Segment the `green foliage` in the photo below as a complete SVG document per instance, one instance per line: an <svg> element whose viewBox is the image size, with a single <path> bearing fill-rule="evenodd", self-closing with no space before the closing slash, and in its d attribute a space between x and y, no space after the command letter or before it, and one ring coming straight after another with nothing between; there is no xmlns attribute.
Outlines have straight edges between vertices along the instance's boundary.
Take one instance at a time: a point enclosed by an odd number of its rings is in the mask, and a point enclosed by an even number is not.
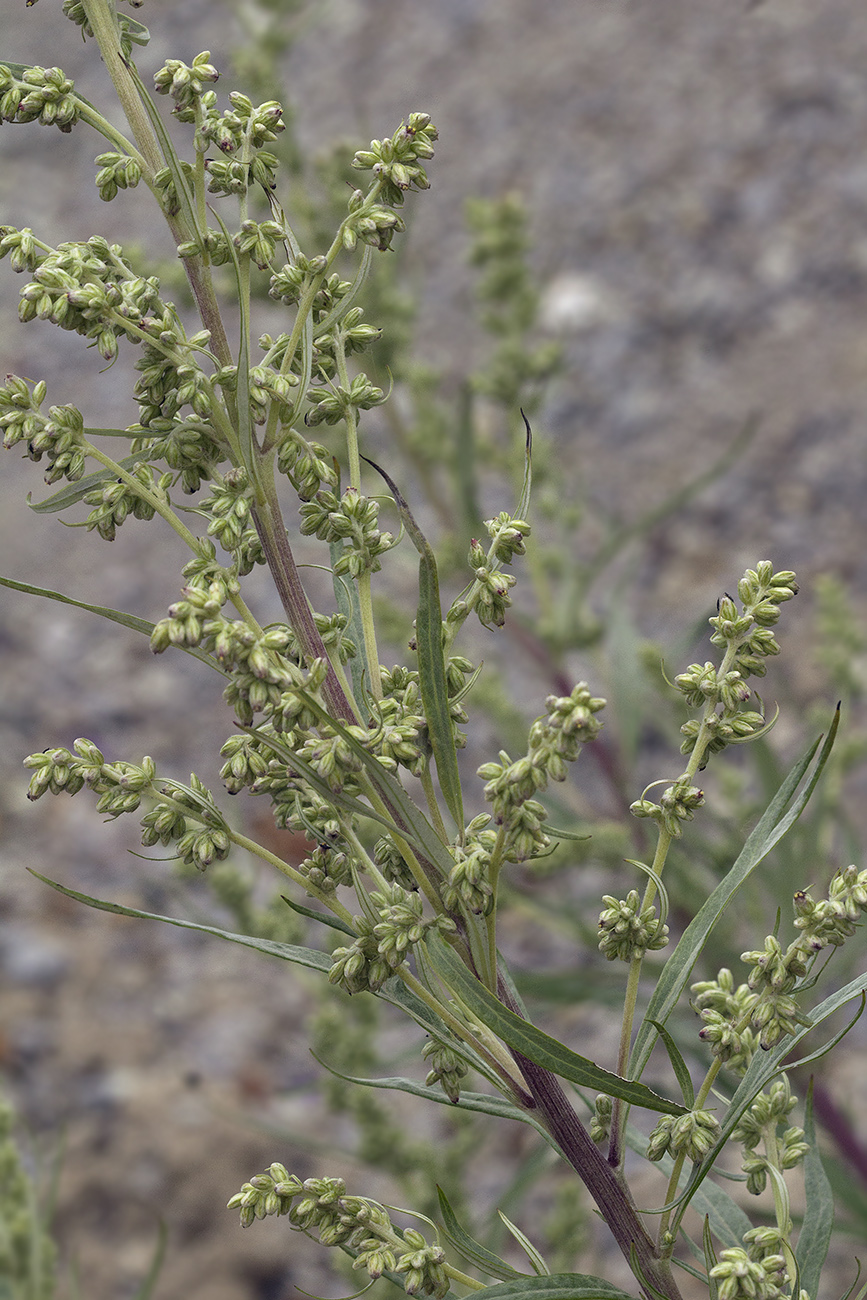
<svg viewBox="0 0 867 1300"><path fill-rule="evenodd" d="M153 88L173 103L170 132L137 72L131 51L148 33L106 0L67 0L63 11L96 41L129 122L126 137L83 100L61 70L0 65L0 115L7 122L95 128L112 147L97 156L97 191L106 202L142 186L168 225L187 284L186 302L169 301L160 278L100 236L48 246L31 230L0 226L0 256L27 278L18 315L77 333L106 363L135 348L137 420L124 429L93 429L73 406L49 406L45 383L10 375L0 393L3 444L47 465L47 482L65 482L38 510L91 509L80 524L107 542L132 519L169 525L189 550L179 597L156 624L97 605L86 609L147 635L154 654L184 650L222 675L234 726L220 753L226 790L259 796L279 826L306 838L307 856L293 863L242 833L198 775L185 784L159 773L153 759L108 758L90 739L29 756L30 798L87 791L107 818L138 816L144 847L165 847L182 866L204 873L236 929L144 913L46 882L94 908L198 930L293 964L329 985L310 1029L332 1077L331 1104L353 1111L360 1155L396 1176L417 1207L403 1212L351 1191L337 1175L302 1179L276 1161L229 1197L245 1228L268 1216L350 1256L352 1269L415 1295L614 1299L625 1294L601 1278L551 1268L525 1231L502 1212L494 1230L464 1227L460 1182L434 1196L436 1153L419 1140L398 1141L377 1090L433 1101L456 1114L451 1167L464 1162L476 1120L521 1123L540 1144L514 1199L556 1161L558 1268L583 1181L645 1296L679 1300L674 1263L700 1278L711 1300L815 1300L831 1232L831 1200L809 1099L803 1127L789 1120L798 1104L784 1066L801 1041L866 991L862 974L815 1002L825 959L852 938L867 908L867 872L850 864L773 900L781 919L741 954L743 981L723 962L714 977L692 981L699 958L713 958L730 904L799 819L829 761L840 718L785 775L763 745L772 725L750 679L765 677L783 607L798 593L795 575L764 560L747 570L710 620L715 657L692 663L669 684L679 713L682 772L634 789L642 721L663 711L619 599L601 616L589 599L594 583L626 545L683 504L739 453L740 439L709 471L627 526L612 525L582 562L572 544L584 507L564 491L552 449L533 445L528 418L561 362L557 348L534 342L539 292L528 259L526 215L515 197L468 206L482 325L493 346L452 407L435 395L439 378L412 353L410 315L391 271L375 291L375 257L400 245L407 197L426 190L438 131L423 111L353 155L348 199L327 171L323 203L281 207L281 176L304 173L306 159L278 146L287 124L269 65L259 69L262 103L234 90L221 108L210 52L157 69ZM615 988L621 1023L617 1061L602 1066L534 1023L498 944L498 919L522 902L522 870L548 874L626 856L642 887L604 896L596 928L558 902L546 912L601 966L595 997ZM604 642L620 707L621 761L606 768L624 818L577 816L566 784L582 751L598 752L607 700L571 675L568 653ZM745 843L736 816L696 835L708 801L698 775L732 746L750 743L764 765L766 804ZM471 624L483 634L514 624L552 685L530 729L507 674L481 676ZM381 1074L372 1005L383 1002L428 1035L411 1075ZM333 580L333 608L314 609L298 570L303 539L316 539ZM418 594L409 611L382 584L405 535L419 554ZM663 1172L659 1210L643 1215L628 1188L627 1147ZM291 897L260 906L233 856L242 850L278 872ZM729 1148L739 1149L748 1194L767 1197L756 1226L718 1180ZM362 454L368 412L381 409L399 456L387 473ZM267 568L284 617L262 627L245 599L253 569ZM440 516L431 542L398 485L414 476ZM854 627L831 668L853 696L863 685L851 662L865 644ZM481 400L503 410L519 435L504 445L482 432ZM803 1162L810 1220L795 1234L788 1180ZM830 584L823 592L826 638L839 644L845 608ZM23 1278L35 1220L23 1235L13 1215L7 1253ZM479 719L496 722L509 747L480 762ZM652 1087L642 1079L660 1042L677 1087ZM539 607L533 623L512 605L524 563ZM514 504L485 519L479 505L482 475ZM282 332L258 334L253 323L266 297L281 310ZM351 994L367 1008L353 1031L335 1010ZM385 668L379 644L408 640L408 660ZM28 1189L7 1145L9 1184L20 1210ZM525 1273L500 1256L504 1231L520 1246ZM363 464L380 474L391 497L364 492ZM478 785L458 763L471 726ZM815 1061L840 1040L834 1027L799 1063ZM759 812L730 776L735 813ZM5 578L6 585L77 605L73 598ZM701 1247L689 1235L689 1206L705 1217ZM293 491L300 523L287 525L281 502ZM703 1027L683 1027L689 992ZM379 526L383 507L399 521L400 536ZM620 984L603 983L609 965L626 967ZM230 312L241 323L234 347L224 321ZM105 439L122 439L127 455L108 455ZM441 578L464 585L445 603ZM389 368L406 418L381 375ZM794 935L782 939L789 905Z"/></svg>

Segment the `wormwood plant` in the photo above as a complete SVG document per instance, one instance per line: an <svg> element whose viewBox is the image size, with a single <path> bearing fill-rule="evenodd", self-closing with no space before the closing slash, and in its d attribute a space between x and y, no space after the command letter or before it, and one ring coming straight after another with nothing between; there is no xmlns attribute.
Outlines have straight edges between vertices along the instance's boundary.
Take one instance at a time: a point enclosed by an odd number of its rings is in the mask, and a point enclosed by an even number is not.
<svg viewBox="0 0 867 1300"><path fill-rule="evenodd" d="M837 723L792 769L721 882L702 900L664 965L645 959L669 945L665 860L705 800L698 775L729 746L758 739L771 727L749 680L764 676L782 606L798 592L793 573L759 561L710 619L715 658L691 665L671 683L691 715L682 727L684 770L647 787L629 811L653 827L655 851L624 898L606 894L598 922L599 957L625 966L620 1051L608 1065L593 1062L532 1024L496 942L501 879L512 865L535 861L571 832L550 827L543 797L600 732L604 703L585 682L547 698L517 758L504 751L467 776L457 762L478 667L458 649L467 620L502 627L531 531L531 436L528 424L521 500L485 521L485 539L469 538L465 589L443 610L435 555L392 475L361 454L361 413L387 400L358 362L379 331L363 319L363 290L375 258L402 233L405 196L426 189L437 129L420 111L352 158L363 187L349 189L344 216L326 249L303 248L278 198L275 141L283 126L281 106L232 92L221 108L209 53L167 61L152 81L187 134L183 159L131 57L148 32L108 0L64 0L63 12L96 41L130 127L118 132L58 69L0 64L0 116L8 123L38 122L68 132L81 121L107 138L95 179L104 200L143 185L171 231L199 317L194 328L121 248L97 236L52 247L31 230L0 226L0 252L25 279L19 313L80 333L108 364L127 346L136 348L138 421L126 429L92 429L71 405L48 407L45 383L9 375L0 396L4 443L47 465L47 483L66 482L41 510L89 506L85 527L110 541L129 517L166 522L190 549L179 596L156 625L114 610L96 612L148 635L155 654L181 649L222 675L235 724L221 751L225 789L266 797L276 824L307 836L309 854L296 866L236 829L213 794L194 774L187 785L160 775L153 761L108 757L89 739L29 756L30 798L88 789L107 818L139 813L142 841L204 871L240 848L267 862L293 886L292 907L322 928L319 948L212 931L318 973L347 994L377 997L399 1009L426 1032L424 1084L395 1077L380 1083L439 1103L531 1126L586 1186L647 1300L678 1300L684 1270L715 1300L815 1300L832 1233L832 1202L814 1138L809 1095L800 1127L787 1071L801 1041L867 987L864 974L819 1000L813 994L827 955L851 937L867 905L867 870L809 867L825 883L797 891L788 915L742 956L743 970L691 983L697 957L734 896L802 811L827 760ZM388 1279L409 1294L612 1298L626 1294L601 1277L550 1272L541 1252L514 1226L533 1271L521 1272L475 1239L441 1194L439 1225L392 1210L329 1175L302 1180L277 1160L229 1197L245 1228L268 1215L349 1255L363 1280ZM381 666L371 581L402 537L418 551L418 598L406 665ZM312 608L292 549L298 533L321 540L335 589L330 610ZM246 577L266 565L286 617L263 627L245 599ZM625 1157L630 1148L662 1170L658 1206L640 1210L631 1192ZM702 1021L695 1047L705 1055L697 1084L668 1026L686 1001ZM717 1180L731 1149L739 1154L747 1190L759 1207L754 1222ZM256 338L252 322L257 281L282 308L285 329ZM669 1057L672 1096L650 1088L642 1079L657 1046ZM364 482L388 486L402 536L379 528L380 499L363 491ZM806 1214L797 1232L789 1196L792 1170L805 1166ZM53 886L108 912L146 915ZM811 1043L801 1063L818 1058L829 1044ZM68 599L6 578L6 585Z"/></svg>

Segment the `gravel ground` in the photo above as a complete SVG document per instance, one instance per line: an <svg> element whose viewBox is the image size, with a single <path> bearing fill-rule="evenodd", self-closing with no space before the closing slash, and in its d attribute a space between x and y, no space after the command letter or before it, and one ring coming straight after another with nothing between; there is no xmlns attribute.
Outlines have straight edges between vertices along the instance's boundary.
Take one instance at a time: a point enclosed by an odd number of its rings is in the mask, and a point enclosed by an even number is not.
<svg viewBox="0 0 867 1300"><path fill-rule="evenodd" d="M703 470L752 411L762 413L759 434L731 473L651 538L634 560L634 616L649 637L695 621L747 565L763 555L798 571L806 593L824 571L842 576L860 600L866 591L864 411L867 407L867 15L860 0L543 0L332 0L302 25L284 66L302 144L318 151L340 136L357 144L391 131L412 108L429 110L441 131L431 193L418 197L407 262L422 300L421 346L452 383L480 349L467 281L463 204L468 197L521 193L530 210L548 331L561 337L569 362L536 426L567 462L582 464L589 496L601 508L631 517ZM285 1136L291 1127L340 1146L347 1138L314 1097L318 1071L298 1042L309 994L282 969L197 936L85 911L29 879L27 866L135 906L171 906L157 866L130 859L125 825L104 826L79 800L26 805L20 756L87 733L111 753L150 754L184 780L202 740L228 734L213 684L83 614L0 589L0 981L0 1065L41 1147L66 1134L58 1220L89 1300L124 1300L146 1269L159 1214L172 1226L158 1300L288 1300L300 1288L336 1296L351 1289L316 1248L286 1250L283 1227L268 1222L243 1235L221 1208L232 1189L276 1155L305 1174L320 1168L309 1145ZM158 619L174 596L181 553L161 536L142 565L136 532L126 527L111 548L26 510L25 493L40 497L40 472L14 454L3 457L0 499L2 573ZM90 183L94 145L85 135L6 127L0 134L0 221L33 226L47 240L102 234L166 251L137 195L101 206ZM94 426L132 420L124 363L96 378L75 338L14 320L18 281L0 267L0 350L6 370L48 380L50 401L77 403ZM103 70L49 0L31 9L2 0L1 56L63 66L86 96L101 102ZM139 64L148 73L170 53L188 59L205 47L223 67L242 30L232 4L190 0L141 10L155 37ZM861 1141L867 1144L867 1104L850 1064L844 1090ZM796 690L815 687L806 637L799 638ZM608 1270L600 1237L581 1266ZM430 1135L443 1142L449 1125L436 1115ZM577 1017L576 1033L603 1035Z"/></svg>

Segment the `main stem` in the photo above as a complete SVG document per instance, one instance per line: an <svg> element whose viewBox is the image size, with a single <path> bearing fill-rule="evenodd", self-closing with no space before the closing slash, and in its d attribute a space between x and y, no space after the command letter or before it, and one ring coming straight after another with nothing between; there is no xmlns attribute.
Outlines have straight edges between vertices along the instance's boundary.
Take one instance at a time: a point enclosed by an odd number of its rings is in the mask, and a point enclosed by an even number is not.
<svg viewBox="0 0 867 1300"><path fill-rule="evenodd" d="M668 1260L660 1258L652 1239L644 1227L628 1191L582 1124L558 1080L552 1073L513 1050L513 1054L536 1105L536 1112L560 1147L565 1158L585 1183L625 1258L634 1272L648 1300L658 1300L659 1294L669 1300L682 1300ZM521 1014L504 981L499 979L498 996L509 1009Z"/></svg>

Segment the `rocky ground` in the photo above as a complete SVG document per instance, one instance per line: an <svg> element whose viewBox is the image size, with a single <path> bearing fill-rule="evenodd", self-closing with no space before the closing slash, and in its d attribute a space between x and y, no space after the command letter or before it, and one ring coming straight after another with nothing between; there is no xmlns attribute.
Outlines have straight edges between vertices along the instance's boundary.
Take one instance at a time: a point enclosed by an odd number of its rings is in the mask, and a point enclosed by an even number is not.
<svg viewBox="0 0 867 1300"><path fill-rule="evenodd" d="M864 420L867 403L867 15L860 0L544 0L333 0L310 8L282 62L301 144L313 150L390 133L410 109L428 110L441 131L431 193L418 196L406 265L422 304L420 338L426 357L454 383L481 347L470 304L463 209L466 198L521 193L530 209L547 333L562 338L568 362L536 425L570 468L578 464L595 507L631 518L701 471L753 411L762 415L758 435L730 473L633 553L631 610L646 636L694 623L748 564L765 555L800 572L806 630L812 586L822 572L841 576L859 603L866 593ZM64 1134L58 1221L87 1300L125 1300L146 1270L160 1215L171 1225L159 1300L288 1300L301 1288L336 1297L353 1287L328 1271L324 1252L294 1238L288 1263L284 1229L271 1221L242 1234L221 1207L234 1188L276 1156L305 1175L321 1168L317 1149L351 1138L315 1097L319 1073L302 1043L310 992L284 969L196 935L86 911L27 877L28 866L85 891L158 911L182 905L159 865L128 857L135 844L123 822L105 827L80 800L25 803L21 756L86 733L113 754L147 753L184 780L205 740L229 734L214 684L83 613L0 589L0 980L0 1066L40 1149L51 1151ZM133 525L111 547L26 510L25 493L41 496L41 472L7 452L0 477L2 573L157 619L174 596L181 555L162 537L142 565ZM143 197L133 194L101 206L91 185L93 139L7 125L0 133L0 221L32 226L49 241L101 233L165 253ZM0 357L6 371L48 380L50 401L77 403L95 426L132 420L124 363L99 377L76 337L14 320L18 280L0 266ZM170 53L188 60L203 47L225 68L254 11L205 0L139 10L154 36L139 65L150 74ZM85 95L102 103L104 69L48 0L31 9L3 0L2 58L62 65ZM806 703L820 689L807 631L794 632L793 694ZM848 1063L844 1093L859 1139L867 1145L867 1109ZM607 1271L602 1237L581 1264ZM449 1125L437 1114L431 1136L443 1142ZM576 1034L601 1031L575 1013Z"/></svg>

